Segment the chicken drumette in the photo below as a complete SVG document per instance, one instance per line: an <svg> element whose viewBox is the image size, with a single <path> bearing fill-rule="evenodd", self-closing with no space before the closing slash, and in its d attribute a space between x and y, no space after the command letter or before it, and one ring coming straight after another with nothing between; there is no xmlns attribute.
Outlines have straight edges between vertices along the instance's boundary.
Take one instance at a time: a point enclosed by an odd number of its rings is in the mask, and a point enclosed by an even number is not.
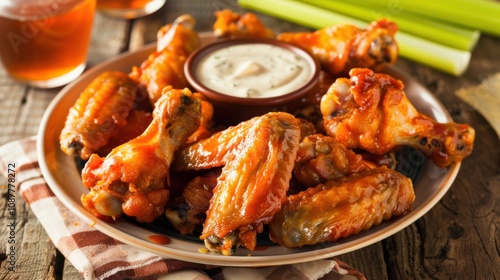
<svg viewBox="0 0 500 280"><path fill-rule="evenodd" d="M214 34L216 38L239 38L243 37L262 38L272 38L275 36L273 31L264 25L254 13L247 13L240 15L230 10L226 9L221 11L216 11L216 21L213 26Z"/></svg>
<svg viewBox="0 0 500 280"><path fill-rule="evenodd" d="M355 153L351 150L346 149L344 145L335 140L335 138L318 134L305 137L299 146L296 162L293 170L293 174L296 180L297 180L306 187L313 187L324 182L342 177L349 174L356 173L368 168L372 165L364 161L361 155Z"/></svg>
<svg viewBox="0 0 500 280"><path fill-rule="evenodd" d="M159 30L157 35L158 39L156 52L152 54L138 67L134 67L130 75L134 79L146 88L152 105L159 99L165 86L171 86L174 88L179 89L189 86L184 73L184 66L187 56L195 49L200 46L201 42L198 35L194 30L195 19L188 15L182 15L171 24L166 25Z"/></svg>
<svg viewBox="0 0 500 280"><path fill-rule="evenodd" d="M416 110L405 95L403 82L385 74L375 73L371 70L356 68L350 71L350 79L339 77L323 97L321 103L321 109L324 119L324 126L327 133L335 138L349 149L360 148L377 155L383 155L400 146L408 146L418 150L440 167L446 167L462 160L471 153L475 135L474 129L467 124L449 123L439 123Z"/></svg>
<svg viewBox="0 0 500 280"><path fill-rule="evenodd" d="M312 32L286 33L282 33L277 36L278 40L291 43L303 48L308 51L321 61L322 66L332 74L337 74L349 71L349 69L356 67L364 67L377 69L387 65L395 63L398 53L398 47L396 42L394 36L398 29L395 23L385 20L381 20L373 22L364 30L351 25L338 25L329 27Z"/></svg>
<svg viewBox="0 0 500 280"><path fill-rule="evenodd" d="M82 171L82 182L91 191L87 194L82 195L82 203L86 209L95 215L102 218L110 217L115 218L123 214L134 217L140 222L151 222L164 213L165 205L169 197L168 182L170 165L173 160L175 152L199 126L201 114L201 101L198 95L194 95L188 90L174 90L167 86L165 92L156 104L153 114L153 120L143 134L136 138L113 149L104 159L95 154L92 155Z"/></svg>

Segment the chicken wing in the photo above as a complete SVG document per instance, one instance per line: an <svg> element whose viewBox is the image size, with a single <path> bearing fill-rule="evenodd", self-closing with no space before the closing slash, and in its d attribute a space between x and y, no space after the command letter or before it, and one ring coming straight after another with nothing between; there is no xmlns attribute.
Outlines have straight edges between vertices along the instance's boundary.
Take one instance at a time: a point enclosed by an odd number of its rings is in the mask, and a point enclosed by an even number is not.
<svg viewBox="0 0 500 280"><path fill-rule="evenodd" d="M213 26L214 34L216 38L239 38L243 37L264 38L275 38L274 32L263 24L255 14L251 13L247 13L240 15L230 10L226 9L221 11L216 11L216 20Z"/></svg>
<svg viewBox="0 0 500 280"><path fill-rule="evenodd" d="M118 72L104 72L97 77L90 85L86 87L70 110L66 120L65 125L60 135L60 146L63 152L69 155L79 157L84 160L88 159L90 155L106 145L109 139L114 135L116 130L127 125L127 119L135 101L138 88L138 84L124 73Z"/></svg>
<svg viewBox="0 0 500 280"><path fill-rule="evenodd" d="M269 223L270 239L286 247L301 247L305 245L311 245L321 242L332 242L367 229L374 225L380 224L384 220L394 216L402 215L410 211L415 197L411 180L396 171L384 167L369 169L335 180L331 180L295 195L288 196L282 205L282 209L275 214L273 220Z"/></svg>
<svg viewBox="0 0 500 280"><path fill-rule="evenodd" d="M60 136L61 149L68 155L77 156L84 160L88 159L91 154L108 145L104 150L109 150L108 140L115 135L123 133L119 130L127 125L130 112L134 109L141 109L143 101L149 99L152 106L161 95L163 88L170 85L175 88L183 88L188 85L183 70L185 59L192 51L200 45L200 40L197 33L193 30L194 20L191 16L185 15L180 17L172 24L166 25L159 30L158 35L157 51L149 56L139 67L134 66L131 73L127 74L115 71L102 73L84 90L69 113L63 130ZM148 94L143 95L144 87Z"/></svg>
<svg viewBox="0 0 500 280"><path fill-rule="evenodd" d="M195 19L188 15L181 15L174 22L163 27L158 32L157 51L149 56L139 67L133 67L130 76L138 81L141 85L145 87L148 93L150 101L154 105L161 95L162 91L165 86L170 86L180 89L189 86L184 73L184 64L187 57L193 50L200 46L201 42L197 32L194 31Z"/></svg>
<svg viewBox="0 0 500 280"><path fill-rule="evenodd" d="M186 145L197 142L203 139L207 138L213 134L215 129L214 127L214 123L212 119L214 110L212 103L207 100L199 93L194 93L201 101L201 112L200 125L196 131L189 137L185 144Z"/></svg>
<svg viewBox="0 0 500 280"><path fill-rule="evenodd" d="M169 197L168 182L169 168L174 156L174 153L199 126L201 113L201 101L187 89L181 90L174 90L167 86L165 92L156 104L153 114L153 120L146 130L138 137L112 150L106 157L102 158L95 154L92 155L82 171L82 179L84 186L90 189L90 193L82 195L81 199L84 206L88 211L101 218L112 217L113 219L123 214L134 217L140 222L151 222L156 218L164 213L165 205Z"/></svg>
<svg viewBox="0 0 500 280"><path fill-rule="evenodd" d="M109 139L106 145L102 147L95 152L100 156L105 157L112 149L133 139L137 137L143 133L152 121L153 117L151 112L134 109L132 109L129 114L126 120L127 122L126 126L116 129Z"/></svg>
<svg viewBox="0 0 500 280"><path fill-rule="evenodd" d="M398 47L396 42L394 36L398 28L396 23L385 20L381 20L373 22L364 30L351 25L341 25L333 26L318 30L314 32L282 33L277 36L278 40L292 43L307 50L321 62L322 66L332 74L336 74L346 72L355 67L364 67L378 69L386 65L395 63L398 53Z"/></svg>
<svg viewBox="0 0 500 280"><path fill-rule="evenodd" d="M346 78L338 78L322 98L321 107L326 132L350 149L359 148L363 149L370 153L382 155L400 146L408 146L419 150L439 167L445 167L462 160L471 153L475 135L474 129L467 124L449 123L438 123L429 117L417 111L405 95L403 82L385 74L374 73L371 69L358 69L350 70L350 80Z"/></svg>
<svg viewBox="0 0 500 280"><path fill-rule="evenodd" d="M201 232L203 224L206 218L206 213L209 208L210 202L213 195L213 191L217 184L217 179L220 175L220 169L216 169L196 177L187 183L182 192L182 196L178 197L171 207L164 212L166 216L176 230L182 234L193 234L194 230L199 230Z"/></svg>
<svg viewBox="0 0 500 280"><path fill-rule="evenodd" d="M349 174L356 173L368 168L370 166L363 161L362 156L355 153L351 150L346 149L344 145L335 140L335 138L319 134L315 134L307 137L300 143L293 172L294 177L306 187L312 187L330 180L339 178Z"/></svg>
<svg viewBox="0 0 500 280"><path fill-rule="evenodd" d="M241 245L251 250L255 249L257 233L262 232L264 226L281 207L281 201L285 196L288 189L300 136L300 130L297 119L288 113L276 112L257 117L215 134L178 152L176 157L175 170L203 169L223 166L217 182L200 238L205 241L206 248L227 255L233 254L237 247Z"/></svg>

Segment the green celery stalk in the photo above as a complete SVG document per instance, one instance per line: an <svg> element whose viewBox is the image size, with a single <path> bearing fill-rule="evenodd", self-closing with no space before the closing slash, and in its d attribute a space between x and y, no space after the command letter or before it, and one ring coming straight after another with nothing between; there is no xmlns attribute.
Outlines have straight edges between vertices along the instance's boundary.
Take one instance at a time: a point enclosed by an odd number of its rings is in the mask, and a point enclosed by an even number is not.
<svg viewBox="0 0 500 280"><path fill-rule="evenodd" d="M264 13L314 29L319 29L334 25L343 24L351 24L361 28L366 28L368 22L359 20L351 17L300 2L288 0L239 0L238 2L242 7ZM398 43L400 56L456 76L460 76L466 69L470 60L470 52L456 49L427 40L399 31L396 35L396 40Z"/></svg>
<svg viewBox="0 0 500 280"><path fill-rule="evenodd" d="M435 20L420 17L410 14L397 11L392 12L387 9L379 9L371 7L350 4L340 0L298 0L300 1L309 4L327 9L363 20L368 21L373 21L385 17L397 23L400 30L414 35L418 37L426 39L455 48L468 51L473 49L479 39L480 31L461 28L448 24L444 24Z"/></svg>
<svg viewBox="0 0 500 280"><path fill-rule="evenodd" d="M400 42L399 55L419 63L456 76L462 75L466 70L471 58L471 52L452 48L416 37L411 35L400 32L398 32L395 36L396 41Z"/></svg>
<svg viewBox="0 0 500 280"><path fill-rule="evenodd" d="M500 3L491 1L461 0L399 0L395 2L384 0L350 0L350 3L363 6L374 6L412 13L433 18L478 30L485 33L496 36L500 36Z"/></svg>
<svg viewBox="0 0 500 280"><path fill-rule="evenodd" d="M360 28L366 28L366 22L361 20L357 19L338 13L314 7L313 6L293 1L285 0L268 1L264 0L237 0L240 6L258 11L308 27L317 29L340 24L351 24Z"/></svg>

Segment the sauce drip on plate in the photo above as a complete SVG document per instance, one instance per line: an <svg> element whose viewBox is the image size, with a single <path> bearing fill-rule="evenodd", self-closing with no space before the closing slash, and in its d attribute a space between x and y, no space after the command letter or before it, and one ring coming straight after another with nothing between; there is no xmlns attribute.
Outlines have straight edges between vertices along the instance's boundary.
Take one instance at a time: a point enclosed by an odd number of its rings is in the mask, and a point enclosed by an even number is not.
<svg viewBox="0 0 500 280"><path fill-rule="evenodd" d="M168 237L163 235L150 235L149 237L148 235L148 240L152 242L153 243L163 245L169 244L171 241L172 240Z"/></svg>

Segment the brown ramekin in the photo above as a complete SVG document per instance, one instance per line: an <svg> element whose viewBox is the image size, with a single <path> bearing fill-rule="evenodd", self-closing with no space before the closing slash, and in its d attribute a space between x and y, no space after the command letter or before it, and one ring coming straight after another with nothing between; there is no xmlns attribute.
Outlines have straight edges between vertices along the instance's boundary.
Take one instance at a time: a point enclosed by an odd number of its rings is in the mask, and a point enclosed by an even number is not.
<svg viewBox="0 0 500 280"><path fill-rule="evenodd" d="M295 110L305 105L310 95L316 93L318 89L318 80L320 73L320 67L319 62L308 53L302 49L287 43L271 39L259 38L240 38L236 39L225 39L214 42L201 47L193 52L187 59L184 68L184 72L189 83L194 90L204 95L214 105L214 122L225 125L234 125L242 121L273 111L282 111L291 113ZM270 44L287 49L304 58L310 65L312 71L309 80L300 88L280 96L264 98L245 98L232 96L215 91L207 87L199 81L196 75L195 70L201 59L215 50L233 45L244 44Z"/></svg>

